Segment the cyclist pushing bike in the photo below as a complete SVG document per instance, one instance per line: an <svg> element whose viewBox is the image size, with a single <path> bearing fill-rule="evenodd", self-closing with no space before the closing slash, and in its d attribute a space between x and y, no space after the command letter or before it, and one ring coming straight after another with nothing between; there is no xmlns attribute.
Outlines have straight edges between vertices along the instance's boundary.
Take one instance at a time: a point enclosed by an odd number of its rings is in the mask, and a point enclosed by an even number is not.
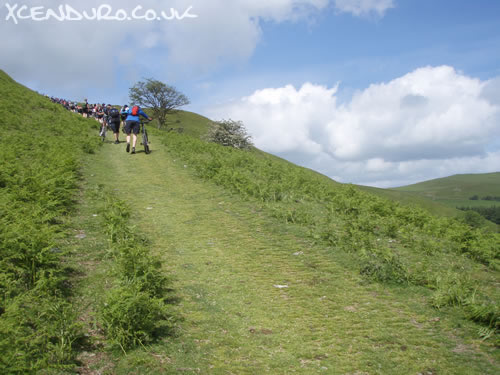
<svg viewBox="0 0 500 375"><path fill-rule="evenodd" d="M135 154L135 150L137 141L137 136L140 130L140 116L144 117L151 121L154 119L150 117L137 105L129 109L124 130L127 136L126 138L127 144L126 148L126 152L130 152L130 139L132 134L132 154Z"/></svg>

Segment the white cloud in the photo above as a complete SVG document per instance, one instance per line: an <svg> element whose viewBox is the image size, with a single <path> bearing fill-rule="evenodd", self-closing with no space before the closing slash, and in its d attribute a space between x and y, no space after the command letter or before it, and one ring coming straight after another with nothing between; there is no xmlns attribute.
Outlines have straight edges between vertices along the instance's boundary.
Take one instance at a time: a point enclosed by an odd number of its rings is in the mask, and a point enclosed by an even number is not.
<svg viewBox="0 0 500 375"><path fill-rule="evenodd" d="M175 9L181 14L192 5L190 13L199 17L180 20L155 22L137 21L132 22L102 21L67 21L59 22L55 20L40 22L21 20L16 25L8 16L8 9L4 4L0 6L0 48L2 52L0 59L0 67L20 81L40 82L40 86L53 86L60 89L64 86L81 86L88 82L95 86L107 86L112 84L118 68L128 71L154 71L157 76L185 71L204 72L222 65L244 62L252 55L261 37L262 32L261 25L263 21L277 22L294 21L305 19L319 12L326 11L333 0L171 0L167 2L160 0L89 0L85 2L50 0L43 1L25 0L17 6L27 5L28 9L42 5L44 11L51 9L57 10L60 5L67 4L81 13L106 4L112 5L113 13L124 8L129 14L138 4L143 7L142 14L148 9L171 14L170 8ZM344 3L336 2L339 9L361 15L372 10L379 14L385 0L357 4L351 11ZM134 55L122 51L127 49L134 49Z"/></svg>
<svg viewBox="0 0 500 375"><path fill-rule="evenodd" d="M355 160L379 157L392 161L412 160L426 154L428 159L448 158L467 154L474 155L480 152L498 124L494 120L499 108L480 96L486 83L457 73L452 67L443 66L435 68L428 67L419 69L402 77L385 84L372 85L365 90L356 94L348 105L340 107L327 126L330 137L329 150L337 159Z"/></svg>
<svg viewBox="0 0 500 375"><path fill-rule="evenodd" d="M383 16L385 12L390 9L395 7L394 0L334 0L337 9L342 12L350 13L356 16L365 16L374 13L379 16Z"/></svg>
<svg viewBox="0 0 500 375"><path fill-rule="evenodd" d="M386 83L373 84L364 90L355 93L350 101L342 105L337 104L337 87L332 88L306 83L299 90L290 85L280 88L270 88L259 90L249 96L219 107L208 113L215 118L231 118L244 122L259 148L285 157L300 164L305 165L346 182L353 182L382 185L389 181L408 182L458 173L495 171L500 168L498 147L500 143L500 107L498 92L498 80L484 81L466 76L448 66L424 67Z"/></svg>
<svg viewBox="0 0 500 375"><path fill-rule="evenodd" d="M318 86L306 83L297 91L293 86L289 85L283 88L258 90L252 95L242 99L234 105L218 110L218 113L236 119L242 119L249 128L257 145L263 149L278 153L291 151L295 151L313 155L322 151L323 147L321 143L324 138L322 125L325 118L332 118L336 104L335 94L337 90L336 88L329 89L323 86Z"/></svg>
<svg viewBox="0 0 500 375"><path fill-rule="evenodd" d="M113 78L113 65L114 59L119 59L121 43L128 33L123 33L123 23L105 21L95 22L58 21L53 19L39 22L19 20L17 25L11 20L5 20L7 11L4 6L0 11L0 48L2 52L0 59L0 67L16 78L25 81L39 82L43 85L49 86L54 83L62 89L69 86L79 86L82 81L96 86L110 84ZM95 0L91 0L82 5L76 5L74 1L68 1L75 9L88 10L103 3ZM59 5L64 4L56 0L43 1L44 10L52 9L57 11ZM41 4L35 1L24 1L18 6L25 5L30 9ZM139 28L143 25L137 24Z"/></svg>
<svg viewBox="0 0 500 375"><path fill-rule="evenodd" d="M62 3L57 0L43 1L42 13L52 8L57 14L59 5L68 4L79 12L87 11L90 15L93 7L98 8L106 3L112 6L113 14L119 9L125 9L129 15L138 4L143 7L142 13L149 9L171 13L170 8L175 9L181 14L192 5L190 13L199 17L180 20L152 22L140 21L125 22L109 21L57 21L53 19L40 22L18 19L15 25L13 17L8 18L8 8L4 3L0 8L0 47L1 51L0 66L17 78L48 83L58 79L59 84L75 80L85 81L89 79L102 84L109 84L118 64L141 64L154 66L154 62L140 61L140 55L151 49L164 61L164 70L168 70L165 62L170 62L171 67L194 67L198 69L212 68L218 64L246 60L252 55L261 35L260 23L263 19L277 22L298 19L313 11L321 10L328 5L328 0L244 0L236 1L214 0L172 0L166 3L160 0L108 0L104 2L99 0L89 0L84 3L71 0ZM24 4L28 8L22 14L28 14L31 9L41 5L39 1L25 0L17 6L16 11ZM133 61L121 54L122 49L132 47L136 53Z"/></svg>

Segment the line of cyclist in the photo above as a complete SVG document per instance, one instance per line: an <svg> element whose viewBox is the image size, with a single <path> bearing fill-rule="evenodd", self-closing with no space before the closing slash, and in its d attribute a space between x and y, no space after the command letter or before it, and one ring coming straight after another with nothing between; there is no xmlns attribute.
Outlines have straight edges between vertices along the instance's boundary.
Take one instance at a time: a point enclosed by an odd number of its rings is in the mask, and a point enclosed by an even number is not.
<svg viewBox="0 0 500 375"><path fill-rule="evenodd" d="M140 130L140 116L145 117L150 121L154 119L148 116L138 105L131 108L127 105L122 106L120 110L108 104L89 104L86 98L82 104L63 99L50 97L53 102L60 104L65 108L70 111L81 114L84 118L94 118L101 124L100 129L100 136L102 136L104 131L109 128L113 131L115 139L115 144L119 144L119 133L121 127L126 135L126 153L130 152L130 142L132 139L132 154L135 154L135 149L137 141L137 136Z"/></svg>

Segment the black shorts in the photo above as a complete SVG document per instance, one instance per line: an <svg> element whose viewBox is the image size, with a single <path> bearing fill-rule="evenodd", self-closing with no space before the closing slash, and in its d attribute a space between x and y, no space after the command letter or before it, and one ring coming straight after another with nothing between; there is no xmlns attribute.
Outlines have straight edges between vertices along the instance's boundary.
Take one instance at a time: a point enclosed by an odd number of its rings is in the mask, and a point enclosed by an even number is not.
<svg viewBox="0 0 500 375"><path fill-rule="evenodd" d="M140 122L136 121L126 121L126 123L124 129L126 134L130 135L132 132L137 135L138 133L139 135L140 127Z"/></svg>
<svg viewBox="0 0 500 375"><path fill-rule="evenodd" d="M115 121L109 123L109 127L112 129L113 133L119 133L119 131L120 123Z"/></svg>

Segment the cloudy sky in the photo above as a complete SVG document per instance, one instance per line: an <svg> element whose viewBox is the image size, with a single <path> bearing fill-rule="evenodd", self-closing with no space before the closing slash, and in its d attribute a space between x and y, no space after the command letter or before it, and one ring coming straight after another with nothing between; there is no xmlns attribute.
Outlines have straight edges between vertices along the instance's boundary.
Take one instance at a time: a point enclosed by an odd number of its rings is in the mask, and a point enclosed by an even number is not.
<svg viewBox="0 0 500 375"><path fill-rule="evenodd" d="M500 1L488 0L166 0L15 1L0 2L0 68L25 85L41 92L71 99L122 104L128 102L128 89L141 78L152 77L175 86L190 98L191 104L186 109L217 119L243 120L257 147L323 173L338 181L384 187L392 187L459 173L500 172Z"/></svg>

